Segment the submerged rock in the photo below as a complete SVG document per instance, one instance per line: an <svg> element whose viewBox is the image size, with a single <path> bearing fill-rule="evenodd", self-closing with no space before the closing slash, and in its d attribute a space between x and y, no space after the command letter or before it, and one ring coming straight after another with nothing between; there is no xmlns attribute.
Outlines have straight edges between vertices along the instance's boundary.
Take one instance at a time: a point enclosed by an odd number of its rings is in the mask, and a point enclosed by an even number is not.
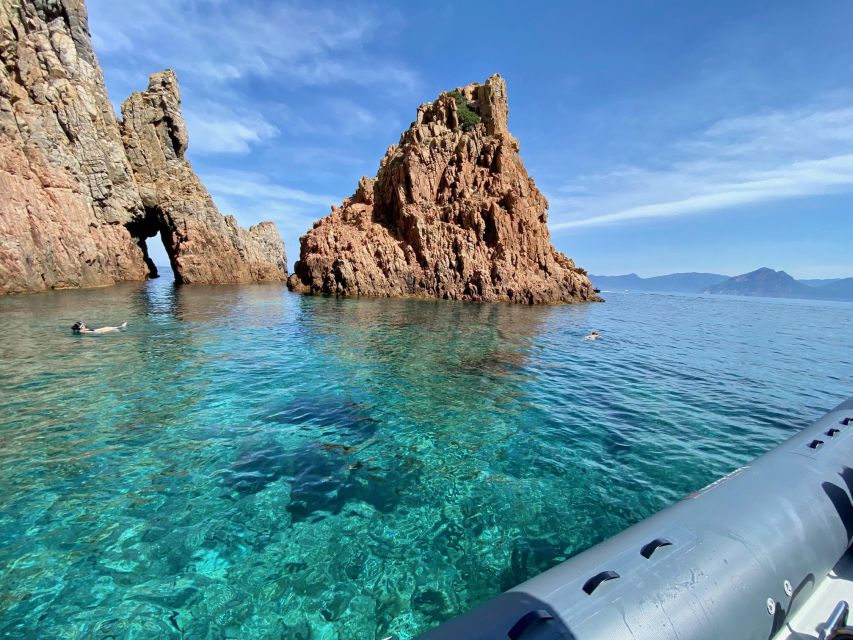
<svg viewBox="0 0 853 640"><path fill-rule="evenodd" d="M0 2L0 293L102 285L128 280L142 280L157 273L147 256L145 239L161 233L179 282L243 282L286 279L283 243L271 222L243 231L232 218L221 216L184 156L188 137L180 113L177 85L171 72L155 74L147 92L133 95L128 102L129 120L120 128L105 89L103 75L92 49L84 0L17 0Z"/></svg>
<svg viewBox="0 0 853 640"><path fill-rule="evenodd" d="M599 301L584 270L552 246L547 226L547 201L529 177L518 153L520 147L507 128L508 107L505 82L496 74L481 84L472 84L442 95L434 102L420 106L415 121L383 158L376 178L362 178L354 195L347 199L301 238L300 257L287 285L295 291L374 296L421 296L480 301L507 301L525 303Z"/></svg>

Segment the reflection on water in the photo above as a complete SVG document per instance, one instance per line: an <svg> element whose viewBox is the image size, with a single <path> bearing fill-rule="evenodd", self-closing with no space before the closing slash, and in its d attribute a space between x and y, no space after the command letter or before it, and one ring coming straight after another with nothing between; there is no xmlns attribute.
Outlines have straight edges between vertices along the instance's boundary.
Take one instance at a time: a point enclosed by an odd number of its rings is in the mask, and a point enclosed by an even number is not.
<svg viewBox="0 0 853 640"><path fill-rule="evenodd" d="M0 299L3 324L0 411L0 581L0 634L11 638L56 637L408 638L611 535L765 451L851 392L853 304L613 294L605 305L530 307L409 300L349 300L291 295L279 286L179 287L160 279L149 283ZM70 325L80 318L94 325L130 322L122 335L71 336ZM592 327L604 334L597 343L581 340Z"/></svg>

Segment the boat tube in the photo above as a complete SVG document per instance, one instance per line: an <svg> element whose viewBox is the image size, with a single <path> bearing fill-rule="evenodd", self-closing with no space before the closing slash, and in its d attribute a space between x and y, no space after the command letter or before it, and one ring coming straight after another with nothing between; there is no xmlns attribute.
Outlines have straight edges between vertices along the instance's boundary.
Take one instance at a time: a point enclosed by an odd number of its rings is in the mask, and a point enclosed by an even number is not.
<svg viewBox="0 0 853 640"><path fill-rule="evenodd" d="M463 615L419 637L423 640L669 640L768 640L776 636L848 550L853 539L853 397L765 455L698 492Z"/></svg>

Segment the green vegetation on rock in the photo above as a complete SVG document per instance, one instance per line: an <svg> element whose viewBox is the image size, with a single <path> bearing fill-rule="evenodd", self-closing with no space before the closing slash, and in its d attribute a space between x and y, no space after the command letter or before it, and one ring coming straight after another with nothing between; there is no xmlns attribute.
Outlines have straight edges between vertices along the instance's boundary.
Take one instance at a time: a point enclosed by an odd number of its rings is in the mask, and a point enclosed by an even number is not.
<svg viewBox="0 0 853 640"><path fill-rule="evenodd" d="M447 94L455 99L457 107L457 111L462 129L466 131L470 130L473 126L481 122L482 118L478 113L471 109L465 97L458 91L454 90Z"/></svg>

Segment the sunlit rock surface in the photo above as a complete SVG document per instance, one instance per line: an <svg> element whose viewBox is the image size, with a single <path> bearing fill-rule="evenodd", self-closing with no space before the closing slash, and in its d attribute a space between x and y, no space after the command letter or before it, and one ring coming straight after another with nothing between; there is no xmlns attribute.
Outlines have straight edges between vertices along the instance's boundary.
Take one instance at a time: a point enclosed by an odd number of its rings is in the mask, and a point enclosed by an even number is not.
<svg viewBox="0 0 853 640"><path fill-rule="evenodd" d="M132 121L123 128L129 152L125 152L120 126L107 96L102 73L92 49L83 0L5 0L0 3L0 293L105 285L124 280L143 280L154 272L146 254L145 239L161 232L178 279L187 282L241 282L286 279L284 248L274 227L268 222L244 232L232 218L222 217L183 155L188 137L180 115L177 86L171 73L155 74L149 91L130 98ZM170 118L154 133L145 127L145 118L159 114ZM146 147L166 126L176 137L171 145L159 143ZM144 96L151 98L150 110L141 112L134 107L145 102ZM175 173L172 177L157 174L161 169ZM140 162L139 153L153 154ZM168 208L163 205L166 197L172 199ZM155 106L154 97L164 99Z"/></svg>
<svg viewBox="0 0 853 640"><path fill-rule="evenodd" d="M480 301L506 301L523 303L574 302L599 300L584 270L552 246L546 222L548 203L524 168L517 143L507 128L508 105L505 81L496 74L481 84L474 84L440 95L435 102L421 106L413 123L383 158L376 178L362 178L354 195L335 208L301 239L300 258L287 284L296 291L373 296L419 296Z"/></svg>

